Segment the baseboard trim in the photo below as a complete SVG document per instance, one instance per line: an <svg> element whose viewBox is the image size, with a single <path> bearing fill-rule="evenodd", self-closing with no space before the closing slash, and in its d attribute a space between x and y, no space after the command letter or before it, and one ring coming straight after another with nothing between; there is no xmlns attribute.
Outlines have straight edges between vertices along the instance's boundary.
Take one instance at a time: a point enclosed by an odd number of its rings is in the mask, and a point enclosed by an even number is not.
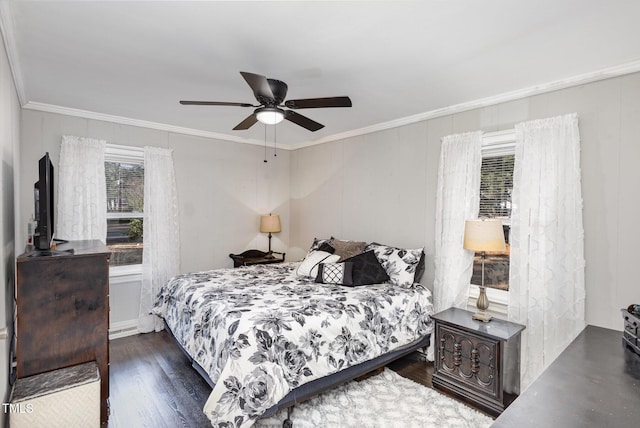
<svg viewBox="0 0 640 428"><path fill-rule="evenodd" d="M138 322L137 318L132 320L122 321L120 322L112 323L109 330L109 340L111 340L140 334L137 326Z"/></svg>

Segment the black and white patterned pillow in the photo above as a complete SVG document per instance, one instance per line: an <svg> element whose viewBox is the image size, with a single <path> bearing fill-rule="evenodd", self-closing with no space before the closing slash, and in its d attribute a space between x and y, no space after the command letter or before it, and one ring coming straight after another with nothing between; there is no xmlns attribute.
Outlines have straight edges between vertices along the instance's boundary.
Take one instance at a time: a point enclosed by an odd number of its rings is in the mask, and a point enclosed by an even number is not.
<svg viewBox="0 0 640 428"><path fill-rule="evenodd" d="M332 245L327 242L323 242L319 247L317 250L318 251L322 251L327 252L333 254L337 251L336 250Z"/></svg>
<svg viewBox="0 0 640 428"><path fill-rule="evenodd" d="M313 242L308 252L320 250L322 251L326 251L327 250L323 249L320 248L324 245L331 245L331 244L335 237L331 237L327 239L314 238Z"/></svg>
<svg viewBox="0 0 640 428"><path fill-rule="evenodd" d="M348 286L352 285L352 271L353 263L321 263L318 267L318 273L315 282L320 283L329 284L348 285Z"/></svg>
<svg viewBox="0 0 640 428"><path fill-rule="evenodd" d="M415 274L414 283L419 283L425 271L426 259L426 255L424 251L424 249L421 253L420 259L418 265L417 265Z"/></svg>
<svg viewBox="0 0 640 428"><path fill-rule="evenodd" d="M373 250L378 260L389 276L390 282L404 288L411 288L414 283L416 270L422 255L423 249L404 249L373 243L367 246L366 251Z"/></svg>

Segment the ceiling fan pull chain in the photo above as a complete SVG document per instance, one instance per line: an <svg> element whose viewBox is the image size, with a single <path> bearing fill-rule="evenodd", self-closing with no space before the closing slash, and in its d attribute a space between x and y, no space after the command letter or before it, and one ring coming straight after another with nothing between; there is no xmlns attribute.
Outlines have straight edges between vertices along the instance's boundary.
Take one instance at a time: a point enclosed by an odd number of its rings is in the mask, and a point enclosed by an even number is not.
<svg viewBox="0 0 640 428"><path fill-rule="evenodd" d="M267 126L265 123L264 128L264 161L262 162L266 163L268 162L267 159Z"/></svg>
<svg viewBox="0 0 640 428"><path fill-rule="evenodd" d="M277 155L276 153L277 135L277 125L274 125L274 157L278 156Z"/></svg>

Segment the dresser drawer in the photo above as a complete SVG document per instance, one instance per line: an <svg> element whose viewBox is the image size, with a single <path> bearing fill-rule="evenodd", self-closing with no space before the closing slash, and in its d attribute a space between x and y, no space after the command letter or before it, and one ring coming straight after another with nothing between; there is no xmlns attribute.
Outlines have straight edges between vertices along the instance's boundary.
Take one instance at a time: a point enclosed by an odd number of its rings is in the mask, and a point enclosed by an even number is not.
<svg viewBox="0 0 640 428"><path fill-rule="evenodd" d="M638 342L638 338L625 330L623 333L623 336L626 341L630 344L636 346L640 346L640 342Z"/></svg>
<svg viewBox="0 0 640 428"><path fill-rule="evenodd" d="M500 356L500 342L492 339L446 325L438 324L436 328L436 344L439 348L438 353L439 358L435 362L435 370L438 376L449 379L458 384L462 383L472 390L486 398L500 400L502 399L502 390L497 379L496 370Z"/></svg>
<svg viewBox="0 0 640 428"><path fill-rule="evenodd" d="M432 383L434 387L461 398L475 407L495 416L500 414L515 400L520 391L520 335L525 326L495 318L486 324L472 319L473 313L459 308L452 307L433 315L434 324L434 368Z"/></svg>
<svg viewBox="0 0 640 428"><path fill-rule="evenodd" d="M636 338L638 337L638 322L635 318L630 315L624 317L624 330L625 336L630 335Z"/></svg>

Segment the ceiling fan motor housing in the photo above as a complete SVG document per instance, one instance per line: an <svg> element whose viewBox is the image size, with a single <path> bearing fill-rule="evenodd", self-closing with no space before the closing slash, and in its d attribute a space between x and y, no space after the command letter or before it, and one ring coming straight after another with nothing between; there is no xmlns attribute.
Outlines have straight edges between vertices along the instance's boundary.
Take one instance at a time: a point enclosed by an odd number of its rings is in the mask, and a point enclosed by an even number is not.
<svg viewBox="0 0 640 428"><path fill-rule="evenodd" d="M258 101L266 106L277 106L281 104L286 97L288 89L288 85L284 82L276 79L271 79L267 79L272 93L274 97L273 99L261 96L258 97Z"/></svg>

